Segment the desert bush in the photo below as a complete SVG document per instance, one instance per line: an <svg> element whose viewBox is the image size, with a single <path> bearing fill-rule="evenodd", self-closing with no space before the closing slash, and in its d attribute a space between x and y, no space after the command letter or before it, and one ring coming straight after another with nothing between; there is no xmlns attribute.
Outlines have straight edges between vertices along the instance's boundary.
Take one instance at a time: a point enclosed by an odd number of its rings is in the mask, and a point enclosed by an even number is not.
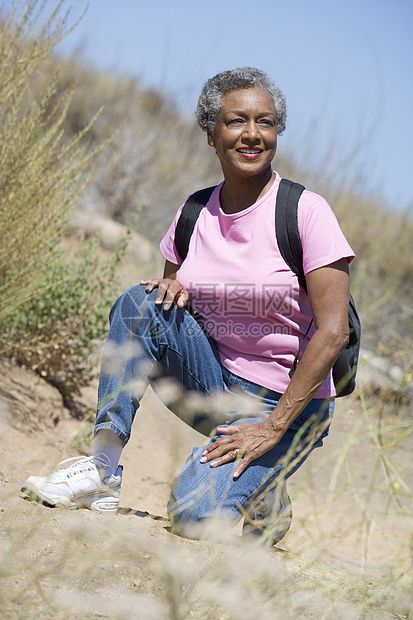
<svg viewBox="0 0 413 620"><path fill-rule="evenodd" d="M118 250L103 261L99 256L99 237L95 236L87 243L81 245L74 257L70 258L61 253L51 273L44 281L44 291L19 306L4 324L3 336L0 341L0 352L12 358L22 366L34 370L60 391L65 405L74 414L82 415L82 411L78 411L74 396L79 393L79 388L88 383L96 371L99 357L99 348L106 334L108 311L117 293L116 272L125 251L127 237L118 245Z"/></svg>
<svg viewBox="0 0 413 620"><path fill-rule="evenodd" d="M43 6L36 12L38 2L27 1L18 15L14 10L0 21L0 167L0 319L1 325L0 354L8 355L39 373L59 388L67 405L71 405L73 395L79 386L88 379L93 365L92 351L97 341L102 339L106 330L107 315L116 285L115 274L125 247L125 241L104 265L99 260L97 239L84 244L74 258L68 258L61 244L66 223L92 173L95 157L104 142L98 144L92 130L99 115L99 111L69 136L65 130L68 113L75 94L74 83L61 97L57 97L59 80L55 69L39 92L34 92L33 84L38 78L38 72L56 44L67 32L64 18L57 18L63 2L56 3L54 12L39 29Z"/></svg>
<svg viewBox="0 0 413 620"><path fill-rule="evenodd" d="M70 209L75 202L92 170L92 156L80 142L87 134L92 121L66 144L62 144L62 127L71 98L71 94L54 105L45 123L44 115L56 89L57 75L53 76L38 100L31 97L30 82L40 64L64 34L64 20L57 20L55 12L47 21L35 38L30 38L36 23L35 2L27 2L18 16L13 12L0 22L0 141L0 321L8 316L23 302L44 287L45 277L53 267L56 260L55 250ZM59 2L56 11L61 7Z"/></svg>

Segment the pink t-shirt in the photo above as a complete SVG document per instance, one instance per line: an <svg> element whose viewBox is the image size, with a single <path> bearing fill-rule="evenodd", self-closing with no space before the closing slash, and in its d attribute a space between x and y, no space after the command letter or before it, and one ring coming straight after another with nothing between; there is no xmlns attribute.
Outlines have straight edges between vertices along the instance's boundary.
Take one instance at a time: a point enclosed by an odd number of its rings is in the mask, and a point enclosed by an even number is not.
<svg viewBox="0 0 413 620"><path fill-rule="evenodd" d="M176 250L174 242L175 229L182 207L178 211L170 228L160 244L161 253L168 261L180 265L177 278L189 292L191 305L199 314L207 331L215 342L221 363L233 373L267 388L283 393L290 382L289 372L301 341L307 330L311 317L307 295L299 285L297 278L285 263L278 249L275 231L275 207L278 188L281 177L275 172L275 181L267 193L249 208L233 214L225 214L221 209L219 199L222 182L214 191L207 205L202 209L191 238L187 257L183 263ZM303 248L304 274L343 258L354 259L354 253L347 242L329 205L321 196L305 190L299 200L298 225ZM331 373L314 397L324 398L335 394Z"/></svg>

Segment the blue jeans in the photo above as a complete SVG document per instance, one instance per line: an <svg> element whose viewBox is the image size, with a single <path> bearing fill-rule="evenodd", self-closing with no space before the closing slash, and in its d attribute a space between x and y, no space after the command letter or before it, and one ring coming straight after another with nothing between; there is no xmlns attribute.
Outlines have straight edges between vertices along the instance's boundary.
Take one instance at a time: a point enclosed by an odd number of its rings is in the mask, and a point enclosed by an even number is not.
<svg viewBox="0 0 413 620"><path fill-rule="evenodd" d="M173 380L174 388L167 403L171 410L197 430L208 436L216 427L244 422L256 423L264 419L273 411L281 395L231 373L221 364L214 344L189 312L173 304L169 311L155 304L156 290L147 293L144 285L135 285L128 289L115 303L110 314L110 328L103 352L95 433L102 428L113 430L125 445L130 437L133 420L141 399L149 383L153 384L155 391L160 381ZM276 446L250 464L238 479L233 480L234 462L211 468L209 463L201 464L200 459L205 446L195 447L173 482L168 510L173 523L184 525L211 516L234 520L241 518L243 508L256 496L268 487L286 479L302 464L313 449L322 445L334 410L334 399L313 399L296 419ZM216 441L217 434L210 441Z"/></svg>

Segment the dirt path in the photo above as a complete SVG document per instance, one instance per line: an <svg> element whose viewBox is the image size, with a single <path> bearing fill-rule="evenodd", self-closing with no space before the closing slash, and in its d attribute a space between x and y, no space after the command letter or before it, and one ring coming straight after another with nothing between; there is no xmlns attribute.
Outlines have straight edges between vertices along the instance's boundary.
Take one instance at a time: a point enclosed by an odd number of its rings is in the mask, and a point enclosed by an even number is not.
<svg viewBox="0 0 413 620"><path fill-rule="evenodd" d="M0 601L5 618L258 618L403 618L412 607L412 592L413 476L411 461L413 438L407 423L384 433L387 461L381 458L373 419L363 417L359 399L339 399L331 435L288 484L294 510L294 523L279 549L267 550L254 546L227 546L179 538L169 533L165 509L172 477L194 445L201 445L206 440L176 418L148 391L134 426L133 437L123 453L124 476L119 514L101 515L85 511L61 511L30 503L20 498L19 487L28 474L49 474L60 460L78 453L90 452L92 425L71 419L55 390L33 376L0 361L0 417L2 437L0 456L1 543L3 587ZM85 406L95 406L96 385L83 392Z"/></svg>

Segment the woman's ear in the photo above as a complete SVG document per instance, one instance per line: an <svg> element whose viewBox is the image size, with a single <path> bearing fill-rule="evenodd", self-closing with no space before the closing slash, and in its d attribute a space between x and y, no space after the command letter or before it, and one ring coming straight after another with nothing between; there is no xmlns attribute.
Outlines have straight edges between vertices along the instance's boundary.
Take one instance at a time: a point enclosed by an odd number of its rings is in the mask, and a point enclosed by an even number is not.
<svg viewBox="0 0 413 620"><path fill-rule="evenodd" d="M207 133L207 137L208 145L212 147L215 147L215 144L213 136L211 132L209 130Z"/></svg>

